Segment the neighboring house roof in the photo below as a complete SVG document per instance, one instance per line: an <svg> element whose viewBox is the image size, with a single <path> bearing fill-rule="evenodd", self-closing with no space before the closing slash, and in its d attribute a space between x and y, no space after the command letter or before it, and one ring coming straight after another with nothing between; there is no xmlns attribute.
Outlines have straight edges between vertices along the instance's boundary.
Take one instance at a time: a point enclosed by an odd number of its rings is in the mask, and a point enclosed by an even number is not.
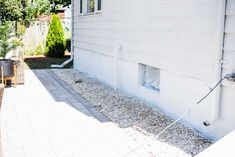
<svg viewBox="0 0 235 157"><path fill-rule="evenodd" d="M51 15L42 15L37 19L40 21L50 21L52 17ZM58 12L57 15L61 18L59 19L64 19L65 17L64 11L60 11L62 12Z"/></svg>
<svg viewBox="0 0 235 157"><path fill-rule="evenodd" d="M68 18L67 16L70 16L70 10L71 12L70 8L63 8L59 9L57 14L60 18L61 19L63 20L64 19L67 17ZM37 19L40 21L50 21L52 16L50 15L42 15Z"/></svg>

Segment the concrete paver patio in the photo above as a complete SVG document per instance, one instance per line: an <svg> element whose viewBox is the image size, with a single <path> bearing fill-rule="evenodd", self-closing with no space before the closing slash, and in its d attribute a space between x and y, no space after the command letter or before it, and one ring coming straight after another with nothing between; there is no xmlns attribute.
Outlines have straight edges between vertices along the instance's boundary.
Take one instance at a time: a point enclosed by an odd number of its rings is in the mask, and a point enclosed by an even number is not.
<svg viewBox="0 0 235 157"><path fill-rule="evenodd" d="M99 113L96 109L83 99L67 85L62 82L49 70L36 70L32 71L28 70L25 74L25 85L5 89L5 90L1 112L1 132L4 157L94 157L124 156L133 149L137 147L145 140L143 136L139 136L139 139L134 139L126 133L126 130L118 127L107 119L103 114ZM128 155L129 156L153 156L150 151L143 148L138 150L135 152Z"/></svg>

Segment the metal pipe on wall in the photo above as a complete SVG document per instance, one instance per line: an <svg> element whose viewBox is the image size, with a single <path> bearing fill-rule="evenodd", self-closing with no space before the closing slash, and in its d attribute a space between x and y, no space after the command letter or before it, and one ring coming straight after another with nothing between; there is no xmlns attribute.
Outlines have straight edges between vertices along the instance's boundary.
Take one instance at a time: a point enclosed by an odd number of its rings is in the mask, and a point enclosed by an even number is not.
<svg viewBox="0 0 235 157"><path fill-rule="evenodd" d="M118 54L121 49L121 45L119 45L115 48L114 55L114 79L113 83L114 89L115 91L117 88L117 77L118 63Z"/></svg>
<svg viewBox="0 0 235 157"><path fill-rule="evenodd" d="M225 26L226 8L227 0L220 0L219 6L220 8L218 14L219 18L218 31L218 52L216 53L215 60L216 60L215 67L215 78L214 82L218 82L222 77L222 73L223 55L224 39L225 35L224 34L225 30ZM212 117L203 122L204 126L208 126L214 123L218 120L219 116L220 112L219 114L221 95L221 84L216 90L213 95L213 102L212 102L214 105L212 112Z"/></svg>

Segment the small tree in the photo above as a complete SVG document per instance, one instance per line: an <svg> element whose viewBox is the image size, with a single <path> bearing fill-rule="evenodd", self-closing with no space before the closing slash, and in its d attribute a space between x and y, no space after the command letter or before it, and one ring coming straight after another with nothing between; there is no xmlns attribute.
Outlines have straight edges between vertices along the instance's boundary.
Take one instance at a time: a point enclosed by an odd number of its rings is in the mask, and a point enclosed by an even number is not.
<svg viewBox="0 0 235 157"><path fill-rule="evenodd" d="M65 48L64 31L62 25L62 24L58 15L53 15L52 18L52 20L50 24L49 29L46 40L46 56L55 57L62 57L64 56Z"/></svg>
<svg viewBox="0 0 235 157"><path fill-rule="evenodd" d="M4 59L5 59L6 54L18 46L17 44L16 37L14 40L14 30L12 24L12 22L5 22L4 24L0 26L0 57Z"/></svg>
<svg viewBox="0 0 235 157"><path fill-rule="evenodd" d="M20 0L0 0L0 22L3 23L7 21L15 21L19 19L22 15L21 10L21 5Z"/></svg>
<svg viewBox="0 0 235 157"><path fill-rule="evenodd" d="M22 12L23 12L23 14L22 18L26 26L29 26L34 20L35 19L39 17L40 15L45 14L49 14L50 12L50 4L48 0L35 0L32 2L26 1L23 8L24 8Z"/></svg>

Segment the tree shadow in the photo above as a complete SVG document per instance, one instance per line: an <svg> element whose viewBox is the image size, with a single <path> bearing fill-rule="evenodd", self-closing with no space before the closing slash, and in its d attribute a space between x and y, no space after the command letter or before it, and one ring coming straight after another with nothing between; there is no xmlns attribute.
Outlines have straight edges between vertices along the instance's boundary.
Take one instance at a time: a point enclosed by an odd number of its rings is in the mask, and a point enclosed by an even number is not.
<svg viewBox="0 0 235 157"><path fill-rule="evenodd" d="M96 108L74 90L71 86L67 84L62 80L57 77L52 71L48 70L42 70L36 69L38 70L32 70L35 75L45 88L47 91L55 101L56 102L63 102L68 105L74 108L85 115L93 118L97 120L102 123L109 122L110 122L110 119L106 118L102 113L98 112Z"/></svg>

